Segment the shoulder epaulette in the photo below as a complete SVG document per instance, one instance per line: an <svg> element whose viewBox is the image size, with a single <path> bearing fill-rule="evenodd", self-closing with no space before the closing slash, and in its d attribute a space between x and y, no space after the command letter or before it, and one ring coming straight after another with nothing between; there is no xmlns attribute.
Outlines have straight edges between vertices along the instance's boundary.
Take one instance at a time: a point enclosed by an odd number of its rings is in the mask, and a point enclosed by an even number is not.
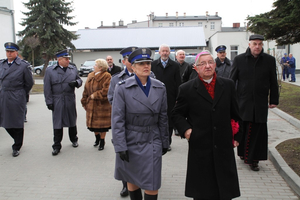
<svg viewBox="0 0 300 200"><path fill-rule="evenodd" d="M31 64L27 61L22 59L21 62L23 62L30 65Z"/></svg>
<svg viewBox="0 0 300 200"><path fill-rule="evenodd" d="M120 85L121 85L125 83L125 80L122 80L117 83Z"/></svg>

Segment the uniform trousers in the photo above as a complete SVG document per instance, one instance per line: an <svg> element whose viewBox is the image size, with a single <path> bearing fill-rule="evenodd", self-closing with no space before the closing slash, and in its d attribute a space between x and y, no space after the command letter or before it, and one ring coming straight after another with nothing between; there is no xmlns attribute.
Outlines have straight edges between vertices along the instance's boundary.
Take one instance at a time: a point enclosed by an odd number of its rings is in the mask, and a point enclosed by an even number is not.
<svg viewBox="0 0 300 200"><path fill-rule="evenodd" d="M60 150L62 146L61 147L61 142L63 138L63 128L59 129L54 129L54 136L53 141L54 139L54 144L52 146L53 149L58 149ZM77 132L77 127L75 126L73 127L69 127L69 138L72 143L78 141Z"/></svg>
<svg viewBox="0 0 300 200"><path fill-rule="evenodd" d="M24 128L6 128L6 130L14 140L14 144L12 145L12 149L14 150L18 150L18 152L21 148L23 143L24 132Z"/></svg>

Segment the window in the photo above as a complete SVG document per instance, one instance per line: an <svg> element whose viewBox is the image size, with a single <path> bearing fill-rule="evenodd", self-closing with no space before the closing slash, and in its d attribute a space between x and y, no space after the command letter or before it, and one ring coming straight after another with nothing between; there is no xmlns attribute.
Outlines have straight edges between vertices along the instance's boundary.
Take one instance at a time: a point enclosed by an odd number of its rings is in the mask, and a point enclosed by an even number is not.
<svg viewBox="0 0 300 200"><path fill-rule="evenodd" d="M174 26L174 23L169 23L169 26L172 27Z"/></svg>
<svg viewBox="0 0 300 200"><path fill-rule="evenodd" d="M214 30L215 30L215 22L211 22L211 28L209 29Z"/></svg>
<svg viewBox="0 0 300 200"><path fill-rule="evenodd" d="M184 26L184 24L185 23L181 22L180 21L179 26L183 27L181 26Z"/></svg>
<svg viewBox="0 0 300 200"><path fill-rule="evenodd" d="M202 22L198 22L198 26L201 27L203 26Z"/></svg>
<svg viewBox="0 0 300 200"><path fill-rule="evenodd" d="M285 45L280 46L279 44L277 47L277 49L285 49Z"/></svg>
<svg viewBox="0 0 300 200"><path fill-rule="evenodd" d="M238 46L230 46L230 50L231 60L235 60L234 59L238 54Z"/></svg>
<svg viewBox="0 0 300 200"><path fill-rule="evenodd" d="M163 23L158 23L158 27L163 27Z"/></svg>

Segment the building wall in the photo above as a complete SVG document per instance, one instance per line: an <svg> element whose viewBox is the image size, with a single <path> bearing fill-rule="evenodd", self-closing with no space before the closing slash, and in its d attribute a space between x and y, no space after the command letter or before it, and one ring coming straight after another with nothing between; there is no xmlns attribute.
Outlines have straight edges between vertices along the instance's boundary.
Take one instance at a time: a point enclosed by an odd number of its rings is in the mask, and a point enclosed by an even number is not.
<svg viewBox="0 0 300 200"><path fill-rule="evenodd" d="M0 0L0 45L0 59L5 58L6 56L4 45L5 42L15 42L15 35L14 18L13 11L14 9L13 4L13 0Z"/></svg>
<svg viewBox="0 0 300 200"><path fill-rule="evenodd" d="M15 42L14 24L13 17L11 14L11 13L1 10L0 11L0 22L1 20L0 27L0 59L5 58L6 56L4 45L5 42Z"/></svg>
<svg viewBox="0 0 300 200"><path fill-rule="evenodd" d="M227 54L227 58L231 59L229 60L233 60L233 59L231 55L231 47L233 46L237 46L238 48L237 54L240 54L245 52L248 46L249 41L248 40L248 39L251 34L248 32L217 32L216 34L212 36L209 42L209 49L215 58L216 56L217 58L217 53L215 50L216 47L220 45L225 45L227 48L226 52Z"/></svg>

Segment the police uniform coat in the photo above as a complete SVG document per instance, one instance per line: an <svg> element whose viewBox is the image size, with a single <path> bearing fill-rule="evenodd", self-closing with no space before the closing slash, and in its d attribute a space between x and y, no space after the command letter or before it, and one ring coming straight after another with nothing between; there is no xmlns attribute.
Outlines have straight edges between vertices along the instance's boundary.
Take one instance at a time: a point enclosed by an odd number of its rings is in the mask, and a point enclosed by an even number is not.
<svg viewBox="0 0 300 200"><path fill-rule="evenodd" d="M222 63L220 59L218 57L215 59L216 65L216 70L215 68L217 75L217 76L226 78L230 78L231 66L232 65L230 60L226 57L225 58L224 62Z"/></svg>
<svg viewBox="0 0 300 200"><path fill-rule="evenodd" d="M95 72L89 73L85 84L83 93L81 101L83 107L85 107L86 113L86 123L87 127L92 128L111 128L111 106L107 99L107 95L110 82L112 76L106 71L99 74L95 75ZM93 93L94 99L89 98Z"/></svg>
<svg viewBox="0 0 300 200"><path fill-rule="evenodd" d="M178 88L181 83L180 70L179 64L169 58L169 59L165 68L163 66L161 62L161 58L159 58L151 63L151 69L155 75L157 79L164 83L166 87L167 93L168 114L169 118L169 126L173 128L173 124L171 118L171 111L173 108L175 104L176 99L178 92Z"/></svg>
<svg viewBox="0 0 300 200"><path fill-rule="evenodd" d="M277 80L276 67L276 62L274 57L263 52L263 50L257 58L254 58L251 53L250 48L248 48L245 53L236 56L233 62L231 74L230 78L237 82L237 92L238 100L241 116L244 121L249 121L259 123L266 123L268 114L268 105L271 104L279 105L279 93Z"/></svg>
<svg viewBox="0 0 300 200"><path fill-rule="evenodd" d="M68 85L68 83L76 80L78 84L77 87L78 88L82 85L82 81L78 74L77 70L74 66L70 65L67 68L66 72L63 71L60 66L56 65L47 68L45 73L44 80L44 92L45 100L46 104L53 104L54 108L53 115L53 129L60 129L64 127L72 127L76 126L77 113L76 110L75 88Z"/></svg>
<svg viewBox="0 0 300 200"><path fill-rule="evenodd" d="M112 104L114 92L116 84L120 82L121 81L125 80L130 77L125 71L125 69L123 70L119 73L112 76L110 83L108 94L107 97L108 95L108 100L110 104ZM156 78L153 72L151 70L150 77L155 78ZM134 75L133 73L132 76Z"/></svg>
<svg viewBox="0 0 300 200"><path fill-rule="evenodd" d="M214 99L211 98L203 83L199 78L195 78L183 84L179 87L179 93L176 104L172 112L172 119L182 138L187 129L191 128L192 132L188 143L189 145L187 169L185 193L186 197L191 197L199 199L231 199L240 196L238 177L232 141L232 137L231 119L241 121L239 113L234 84L232 80L220 77L216 77ZM240 132L235 135L235 140L240 141L242 133Z"/></svg>
<svg viewBox="0 0 300 200"><path fill-rule="evenodd" d="M167 99L165 86L158 80L151 78L151 85L148 98L138 85L135 77L131 77L116 85L112 109L112 128L113 144L116 152L115 175L114 175L117 180L121 180L132 183L146 190L158 190L161 185L162 153L162 148L169 148L169 142L167 110ZM117 152L128 151L129 157L129 162L121 160Z"/></svg>
<svg viewBox="0 0 300 200"><path fill-rule="evenodd" d="M0 126L6 128L24 128L25 109L27 100L26 95L28 95L34 83L31 71L29 67L30 65L28 62L21 59L18 56L14 61L10 68L7 62L7 59L0 61Z"/></svg>

